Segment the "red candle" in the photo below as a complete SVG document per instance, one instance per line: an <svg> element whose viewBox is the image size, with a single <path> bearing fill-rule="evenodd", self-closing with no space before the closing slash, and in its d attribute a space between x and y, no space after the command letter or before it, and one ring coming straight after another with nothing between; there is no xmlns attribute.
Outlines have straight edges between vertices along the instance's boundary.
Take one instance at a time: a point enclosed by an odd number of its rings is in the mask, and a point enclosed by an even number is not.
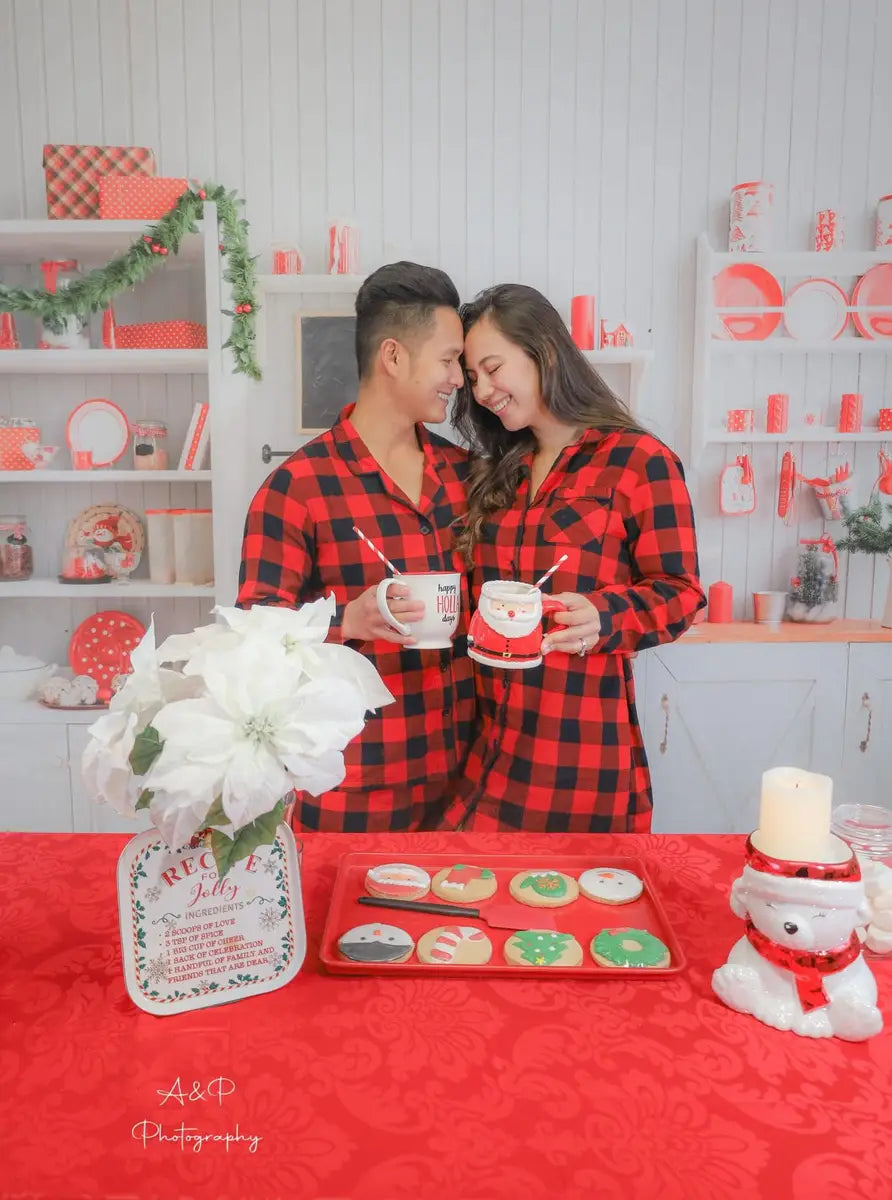
<svg viewBox="0 0 892 1200"><path fill-rule="evenodd" d="M847 393L842 395L838 427L838 431L842 433L856 433L862 430L862 394Z"/></svg>
<svg viewBox="0 0 892 1200"><path fill-rule="evenodd" d="M789 398L787 394L771 394L768 398L767 406L766 425L767 433L783 433L787 431L788 423L788 416Z"/></svg>
<svg viewBox="0 0 892 1200"><path fill-rule="evenodd" d="M595 328L595 298L591 295L577 295L572 298L571 305L571 334L574 342L580 349L590 350L595 348L594 332Z"/></svg>
<svg viewBox="0 0 892 1200"><path fill-rule="evenodd" d="M708 592L708 622L713 623L730 623L733 618L732 614L733 604L733 590L730 584L724 581L718 581L710 585Z"/></svg>

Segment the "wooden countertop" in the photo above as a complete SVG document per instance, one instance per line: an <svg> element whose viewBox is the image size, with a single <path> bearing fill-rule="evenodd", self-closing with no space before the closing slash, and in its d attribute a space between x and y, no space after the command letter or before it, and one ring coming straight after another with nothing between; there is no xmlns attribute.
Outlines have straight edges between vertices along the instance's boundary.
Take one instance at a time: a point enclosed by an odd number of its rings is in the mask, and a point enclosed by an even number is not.
<svg viewBox="0 0 892 1200"><path fill-rule="evenodd" d="M678 640L682 642L712 644L762 643L837 643L892 642L892 628L883 628L878 621L838 619L826 624L814 624L785 621L777 629L750 621L715 624L705 621L695 624Z"/></svg>

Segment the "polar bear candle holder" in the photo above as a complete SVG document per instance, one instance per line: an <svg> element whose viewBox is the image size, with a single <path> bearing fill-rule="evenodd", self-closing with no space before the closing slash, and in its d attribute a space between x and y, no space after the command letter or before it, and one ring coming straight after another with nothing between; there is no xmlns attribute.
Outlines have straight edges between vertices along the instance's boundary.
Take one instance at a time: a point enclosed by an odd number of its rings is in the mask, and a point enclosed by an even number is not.
<svg viewBox="0 0 892 1200"><path fill-rule="evenodd" d="M724 1003L771 1026L809 1037L838 1037L856 1042L876 1035L883 1029L875 980L863 956L856 928L869 918L869 907L858 861L848 844L830 833L831 779L790 768L777 768L764 774L759 828L747 839L744 872L732 885L730 903L733 912L745 922L744 936L732 947L727 962L713 973L712 988Z"/></svg>

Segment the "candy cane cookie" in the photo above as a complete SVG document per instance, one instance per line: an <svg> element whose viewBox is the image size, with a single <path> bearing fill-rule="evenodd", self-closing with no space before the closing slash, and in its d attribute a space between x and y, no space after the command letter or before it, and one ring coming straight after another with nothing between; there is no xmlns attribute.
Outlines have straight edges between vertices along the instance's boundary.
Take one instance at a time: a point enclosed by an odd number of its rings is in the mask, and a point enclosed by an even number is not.
<svg viewBox="0 0 892 1200"><path fill-rule="evenodd" d="M417 955L419 960L426 963L444 965L484 964L490 960L493 948L489 938L482 930L467 926L441 926L430 930L418 940Z"/></svg>

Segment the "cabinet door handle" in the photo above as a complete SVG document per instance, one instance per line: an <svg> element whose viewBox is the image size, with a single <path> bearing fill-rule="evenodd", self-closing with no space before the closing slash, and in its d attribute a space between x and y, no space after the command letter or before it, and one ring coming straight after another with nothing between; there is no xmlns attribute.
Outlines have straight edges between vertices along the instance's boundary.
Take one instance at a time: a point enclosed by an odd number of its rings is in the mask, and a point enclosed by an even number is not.
<svg viewBox="0 0 892 1200"><path fill-rule="evenodd" d="M268 444L264 444L261 449L261 459L264 464L269 464L274 457L286 458L293 454L294 450L273 450Z"/></svg>
<svg viewBox="0 0 892 1200"><path fill-rule="evenodd" d="M663 737L660 743L659 748L661 754L665 755L668 749L670 710L669 696L664 693L661 698L660 707L664 714L664 722Z"/></svg>
<svg viewBox="0 0 892 1200"><path fill-rule="evenodd" d="M866 725L865 736L859 743L859 748L862 753L866 752L868 747L871 735L872 719L872 708L869 693L865 692L862 696L861 707L867 711L867 721Z"/></svg>

